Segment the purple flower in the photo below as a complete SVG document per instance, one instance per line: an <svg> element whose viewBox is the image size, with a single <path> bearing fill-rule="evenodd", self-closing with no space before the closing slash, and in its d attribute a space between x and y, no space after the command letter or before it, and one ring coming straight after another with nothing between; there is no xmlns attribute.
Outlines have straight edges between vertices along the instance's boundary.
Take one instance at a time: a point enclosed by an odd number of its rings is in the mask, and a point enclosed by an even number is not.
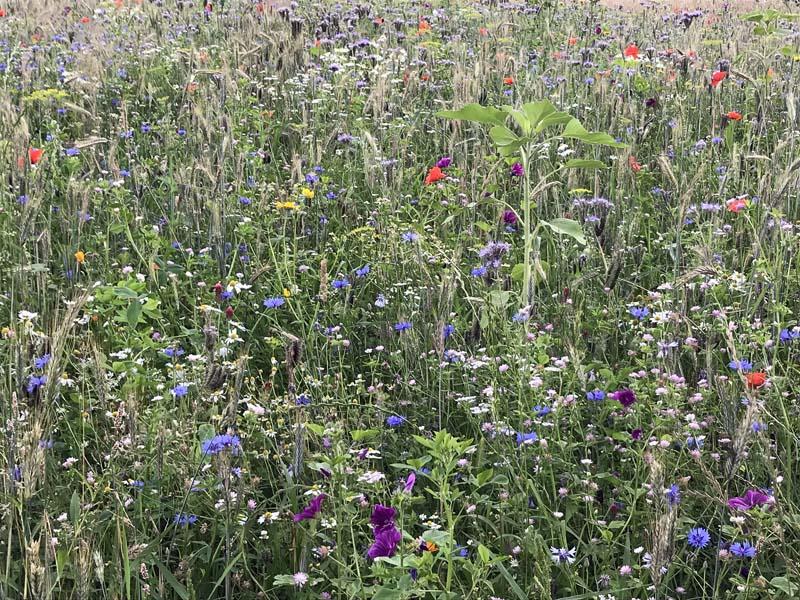
<svg viewBox="0 0 800 600"><path fill-rule="evenodd" d="M518 163L514 163L511 167L511 171L510 172L512 177L521 177L524 173L523 167L522 164L517 162Z"/></svg>
<svg viewBox="0 0 800 600"><path fill-rule="evenodd" d="M380 557L389 557L393 556L402 537L401 533L397 528L394 521L396 513L394 508L381 505L375 505L371 518L371 522L374 527L374 542L370 547L367 553L369 558L374 559Z"/></svg>
<svg viewBox="0 0 800 600"><path fill-rule="evenodd" d="M412 470L409 474L406 480L403 490L404 493L411 493L415 484L416 480L416 475Z"/></svg>
<svg viewBox="0 0 800 600"><path fill-rule="evenodd" d="M612 393L611 396L613 399L618 401L623 407L628 408L636 402L636 397L634 392L631 389L625 388Z"/></svg>
<svg viewBox="0 0 800 600"><path fill-rule="evenodd" d="M512 210L506 210L503 212L502 219L503 223L507 225L515 225L518 220L516 213Z"/></svg>
<svg viewBox="0 0 800 600"><path fill-rule="evenodd" d="M320 512L322 503L327 496L324 494L320 494L315 496L303 510L293 516L293 520L295 523L312 519Z"/></svg>
<svg viewBox="0 0 800 600"><path fill-rule="evenodd" d="M743 496L730 498L728 501L728 505L731 509L745 511L771 503L773 499L771 496L759 490L751 489L746 492Z"/></svg>
<svg viewBox="0 0 800 600"><path fill-rule="evenodd" d="M436 166L442 169L445 168L449 167L452 161L451 157L447 156L440 158L439 160L436 164Z"/></svg>

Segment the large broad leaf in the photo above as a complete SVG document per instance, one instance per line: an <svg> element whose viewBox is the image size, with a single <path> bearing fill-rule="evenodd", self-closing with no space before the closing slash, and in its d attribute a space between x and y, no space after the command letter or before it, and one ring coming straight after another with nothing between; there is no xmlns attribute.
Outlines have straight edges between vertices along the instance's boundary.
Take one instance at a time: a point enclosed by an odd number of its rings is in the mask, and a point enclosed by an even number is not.
<svg viewBox="0 0 800 600"><path fill-rule="evenodd" d="M564 165L565 168L584 169L600 169L605 168L606 164L601 161L597 160L585 159L569 159Z"/></svg>
<svg viewBox="0 0 800 600"><path fill-rule="evenodd" d="M485 107L476 103L472 103L466 105L460 109L455 111L440 111L436 113L437 117L458 120L465 120L479 123L501 125L506 121L506 113L493 107Z"/></svg>
<svg viewBox="0 0 800 600"><path fill-rule="evenodd" d="M527 103L522 106L522 110L533 127L537 128L542 121L550 115L557 112L555 106L548 100L542 100L537 102Z"/></svg>
<svg viewBox="0 0 800 600"><path fill-rule="evenodd" d="M586 130L578 120L573 118L567 124L562 133L562 137L577 139L586 143L596 145L600 145L619 148L626 148L626 144L618 142L610 135L606 133L596 132L590 132Z"/></svg>
<svg viewBox="0 0 800 600"><path fill-rule="evenodd" d="M503 106L502 110L512 116L514 120L520 128L524 136L530 136L532 127L532 124L526 115L521 111L509 106Z"/></svg>
<svg viewBox="0 0 800 600"><path fill-rule="evenodd" d="M508 128L502 125L497 125L492 127L489 133L490 137L498 147L508 146L520 141L520 138L512 131Z"/></svg>
<svg viewBox="0 0 800 600"><path fill-rule="evenodd" d="M542 119L535 128L535 133L540 133L545 129L552 126L559 125L567 123L574 118L566 112L553 112Z"/></svg>
<svg viewBox="0 0 800 600"><path fill-rule="evenodd" d="M570 236L581 244L585 245L587 241L581 226L578 222L570 219L559 218L548 221L540 221L558 234Z"/></svg>

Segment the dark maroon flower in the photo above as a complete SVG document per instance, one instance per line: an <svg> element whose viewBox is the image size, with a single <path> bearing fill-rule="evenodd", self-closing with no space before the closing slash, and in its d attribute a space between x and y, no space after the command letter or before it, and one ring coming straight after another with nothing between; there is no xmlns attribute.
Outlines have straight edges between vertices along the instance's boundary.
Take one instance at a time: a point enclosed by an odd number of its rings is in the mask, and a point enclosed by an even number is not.
<svg viewBox="0 0 800 600"><path fill-rule="evenodd" d="M322 503L327 496L324 494L319 494L311 500L307 506L300 512L293 516L293 521L296 522L313 519L320 512Z"/></svg>
<svg viewBox="0 0 800 600"><path fill-rule="evenodd" d="M745 511L770 503L774 500L771 496L759 490L751 489L746 492L743 496L730 498L728 501L728 505L731 509Z"/></svg>
<svg viewBox="0 0 800 600"><path fill-rule="evenodd" d="M623 407L628 408L636 402L636 398L635 394L632 390L628 388L624 388L615 392L610 396L621 403Z"/></svg>
<svg viewBox="0 0 800 600"><path fill-rule="evenodd" d="M435 165L441 169L446 168L450 166L452 161L451 157L447 156L440 158L439 161Z"/></svg>
<svg viewBox="0 0 800 600"><path fill-rule="evenodd" d="M507 225L515 225L518 220L516 213L512 210L506 210L503 212L502 219L503 223Z"/></svg>

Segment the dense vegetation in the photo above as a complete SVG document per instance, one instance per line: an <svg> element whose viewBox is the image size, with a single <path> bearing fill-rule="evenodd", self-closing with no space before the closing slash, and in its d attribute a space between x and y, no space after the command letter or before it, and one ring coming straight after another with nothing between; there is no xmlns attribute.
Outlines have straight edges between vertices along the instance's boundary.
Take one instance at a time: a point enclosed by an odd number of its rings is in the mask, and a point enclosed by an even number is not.
<svg viewBox="0 0 800 600"><path fill-rule="evenodd" d="M788 598L800 594L800 497L798 384L800 349L798 82L800 30L789 13L610 11L593 3L321 2L278 7L250 0L215 3L119 0L99 5L0 4L0 417L0 598L217 599L293 598L460 599Z"/></svg>

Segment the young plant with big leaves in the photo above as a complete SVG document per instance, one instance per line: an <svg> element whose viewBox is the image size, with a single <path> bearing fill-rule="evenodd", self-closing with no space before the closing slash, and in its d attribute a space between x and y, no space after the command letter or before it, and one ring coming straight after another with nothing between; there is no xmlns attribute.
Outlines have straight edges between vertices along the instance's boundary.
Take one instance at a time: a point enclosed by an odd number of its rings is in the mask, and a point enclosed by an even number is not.
<svg viewBox="0 0 800 600"><path fill-rule="evenodd" d="M499 108L472 103L454 111L441 111L435 114L442 118L467 121L490 126L489 135L500 155L509 160L518 158L523 168L523 214L521 219L524 235L523 287L528 305L532 303L533 293L533 273L534 267L541 278L545 275L538 254L541 240L540 232L547 231L571 237L584 246L586 241L581 225L574 220L563 218L534 221L531 207L536 196L548 188L562 171L568 169L599 169L606 166L602 161L591 159L571 159L562 163L539 180L536 186L532 188L531 160L536 146L560 139L576 140L590 145L623 148L627 145L618 142L608 133L587 131L578 119L566 112L559 111L548 99L524 104L518 108L507 106Z"/></svg>

